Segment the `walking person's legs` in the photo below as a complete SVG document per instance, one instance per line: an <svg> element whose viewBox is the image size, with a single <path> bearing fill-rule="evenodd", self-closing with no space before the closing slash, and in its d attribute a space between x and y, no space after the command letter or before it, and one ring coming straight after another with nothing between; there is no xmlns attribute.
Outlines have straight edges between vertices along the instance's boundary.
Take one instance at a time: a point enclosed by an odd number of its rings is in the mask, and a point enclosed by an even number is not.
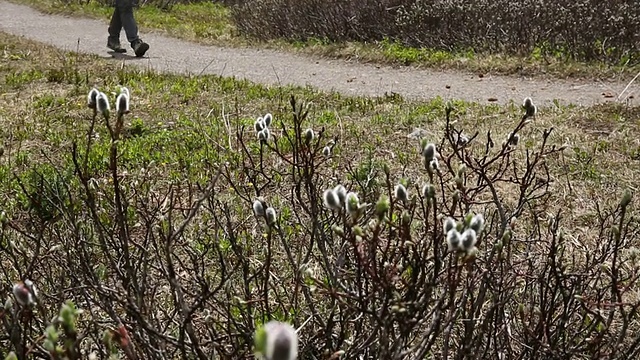
<svg viewBox="0 0 640 360"><path fill-rule="evenodd" d="M119 9L116 5L109 25L108 31L109 35L107 43L107 47L118 53L122 53L126 52L126 49L122 48L120 42L120 35L122 28L122 23L120 17Z"/></svg>
<svg viewBox="0 0 640 360"><path fill-rule="evenodd" d="M138 37L138 28L133 13L133 0L115 0L115 8L109 29L109 44L115 46L113 47L107 45L115 51L122 51L116 49L120 48L119 43L120 32L124 28L127 39L137 56L142 58L150 46Z"/></svg>

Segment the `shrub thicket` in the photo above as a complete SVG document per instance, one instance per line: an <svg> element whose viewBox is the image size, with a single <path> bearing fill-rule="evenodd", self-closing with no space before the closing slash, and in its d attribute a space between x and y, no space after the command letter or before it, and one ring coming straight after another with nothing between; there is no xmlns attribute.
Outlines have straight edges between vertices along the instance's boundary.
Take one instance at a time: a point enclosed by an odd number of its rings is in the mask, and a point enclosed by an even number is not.
<svg viewBox="0 0 640 360"><path fill-rule="evenodd" d="M245 3L246 0L133 0L133 4L137 6L153 6L157 7L161 9L170 9L173 5L178 4L187 4L192 3L207 2L220 3L226 5L239 5ZM115 4L115 0L60 0L61 2L71 4L86 4L87 2L94 1L101 5L106 6L112 6Z"/></svg>
<svg viewBox="0 0 640 360"><path fill-rule="evenodd" d="M128 98L123 90L112 109L105 94L90 93L85 140L75 140L68 157L69 168L42 165L16 174L20 186L8 213L2 213L0 236L1 283L16 283L0 314L1 323L7 335L1 338L2 349L12 349L14 358L86 359L91 351L99 358L154 359L237 359L249 357L257 325L276 319L293 324L298 330L300 359L397 359L453 358L502 359L637 358L640 353L637 282L640 276L639 253L634 244L638 223L628 191L612 207L598 206L589 231L596 243L584 243L562 217L572 210L555 207L550 167L565 149L549 143L551 128L538 133L527 128L536 110L528 100L521 118L507 137L498 139L491 134L462 134L456 126L455 110L447 104L443 127L405 151L415 170L403 175L391 164L368 158L355 163L340 161L342 140L320 128L310 128L308 106L291 98L289 111L260 117L251 128L234 128L222 117L216 125L226 129L224 139L209 139L210 157L227 148L224 162L205 164L198 177L176 176L170 179L159 167L128 169L121 167L122 146L137 136L127 128ZM266 331L291 338L292 328L271 322ZM283 348L260 333L257 343L277 353ZM95 138L99 128L108 135L108 143ZM197 134L207 140L208 131Z"/></svg>
<svg viewBox="0 0 640 360"><path fill-rule="evenodd" d="M485 0L380 0L246 0L243 5L234 6L233 17L239 31L246 35L263 39L282 38L297 41L311 38L332 41L377 41L388 39L409 46L448 50L472 50L480 52L496 52L527 55L533 52L555 55L569 56L579 60L602 60L618 64L637 61L640 41L640 8L635 0L602 1L596 0L520 0L516 1L504 0L489 1Z"/></svg>

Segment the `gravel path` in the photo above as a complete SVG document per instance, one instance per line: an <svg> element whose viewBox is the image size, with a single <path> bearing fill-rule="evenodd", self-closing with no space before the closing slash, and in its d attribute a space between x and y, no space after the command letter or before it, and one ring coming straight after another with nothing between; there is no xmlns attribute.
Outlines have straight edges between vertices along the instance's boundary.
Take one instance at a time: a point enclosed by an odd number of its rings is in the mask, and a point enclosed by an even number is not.
<svg viewBox="0 0 640 360"><path fill-rule="evenodd" d="M318 59L270 50L242 48L224 48L200 45L154 33L140 34L152 46L147 56L141 59L125 56L127 63L161 71L194 74L215 74L235 77L266 84L285 84L308 85L324 90L335 90L344 94L374 96L394 92L411 99L427 99L439 96L474 101L504 103L514 100L519 103L525 97L530 96L540 105L548 105L555 99L564 104L590 105L614 100L626 88L627 82L600 82L576 80L559 80L555 81L503 76L486 76L481 78L477 75L450 71L420 70L408 67L398 68L352 63L342 60ZM99 20L43 14L29 7L0 0L0 31L53 45L64 50L75 51L79 47L79 51L113 58L106 49L107 23ZM639 93L639 81L628 88L623 97ZM122 39L124 44L125 37L123 32ZM133 54L129 47L128 54Z"/></svg>

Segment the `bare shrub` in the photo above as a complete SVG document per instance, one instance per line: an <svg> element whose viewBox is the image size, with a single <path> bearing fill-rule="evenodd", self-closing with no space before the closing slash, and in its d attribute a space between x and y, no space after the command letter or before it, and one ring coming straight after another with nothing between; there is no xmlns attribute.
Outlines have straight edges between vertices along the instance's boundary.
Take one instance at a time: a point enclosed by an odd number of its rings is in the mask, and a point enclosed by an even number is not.
<svg viewBox="0 0 640 360"><path fill-rule="evenodd" d="M635 31L640 25L640 10L632 0L609 2L591 0L569 1L522 0L516 1L410 0L364 1L268 0L254 0L233 8L233 17L239 32L263 39L285 38L290 40L323 39L331 41L378 41L386 38L410 46L447 50L463 50L472 49L478 52L502 52L527 55L538 50L544 55L566 56L581 60L602 60L618 64L628 61L634 65L638 60L639 33Z"/></svg>
<svg viewBox="0 0 640 360"><path fill-rule="evenodd" d="M154 6L166 10L170 9L172 5L179 4L185 4L207 2L220 3L226 5L238 5L242 4L246 2L246 0L133 0L133 4L137 6ZM115 4L115 0L60 0L64 3L71 4L77 4L82 5L94 1L103 6L112 6Z"/></svg>
<svg viewBox="0 0 640 360"><path fill-rule="evenodd" d="M306 1L284 0L248 1L241 6L233 8L233 17L240 32L260 39L282 38L292 40L306 40L310 38L325 39L333 41L360 40L380 40L395 30L388 29L386 25L395 23L393 14L385 10L392 1L375 1L371 0L357 1L342 1L334 0L328 1L312 0Z"/></svg>
<svg viewBox="0 0 640 360"><path fill-rule="evenodd" d="M596 208L590 239L577 239L562 217L570 210L556 207L550 168L564 148L550 144L551 128L539 133L526 131L536 108L528 101L521 120L503 140L490 134L464 133L455 127L455 109L447 104L445 126L434 139L424 139L416 149L406 149L416 165L401 176L395 165L368 158L337 167L342 140L321 129L308 130L309 107L291 98L290 109L281 116L261 115L252 128L237 127L223 161L208 165L197 181L182 176L172 180L160 168L126 169L120 163L122 144L131 141L124 126L129 107L108 108L90 95L87 102L93 110L84 141L75 141L67 160L15 174L22 190L14 195L18 204L2 215L0 282L17 286L8 294L0 318L7 334L0 341L17 358L84 358L92 351L98 358L157 359L165 358L238 359L250 356L256 328L272 319L291 323L298 330L300 358L424 359L429 356L440 358L583 358L632 359L640 353L637 312L640 304L634 285L638 279L637 218L630 193L617 194L621 199L613 208ZM109 141L95 140L96 127L108 128Z"/></svg>

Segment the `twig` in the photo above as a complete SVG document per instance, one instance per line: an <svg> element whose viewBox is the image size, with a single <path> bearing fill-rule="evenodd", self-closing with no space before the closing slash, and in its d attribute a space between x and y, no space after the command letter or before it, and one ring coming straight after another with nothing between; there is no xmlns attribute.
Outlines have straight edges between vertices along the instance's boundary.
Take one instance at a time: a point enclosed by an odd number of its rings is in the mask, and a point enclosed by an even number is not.
<svg viewBox="0 0 640 360"><path fill-rule="evenodd" d="M619 101L621 97L628 89L640 75L640 72L638 72L635 76L627 85L624 89L618 96L616 100L617 101Z"/></svg>

